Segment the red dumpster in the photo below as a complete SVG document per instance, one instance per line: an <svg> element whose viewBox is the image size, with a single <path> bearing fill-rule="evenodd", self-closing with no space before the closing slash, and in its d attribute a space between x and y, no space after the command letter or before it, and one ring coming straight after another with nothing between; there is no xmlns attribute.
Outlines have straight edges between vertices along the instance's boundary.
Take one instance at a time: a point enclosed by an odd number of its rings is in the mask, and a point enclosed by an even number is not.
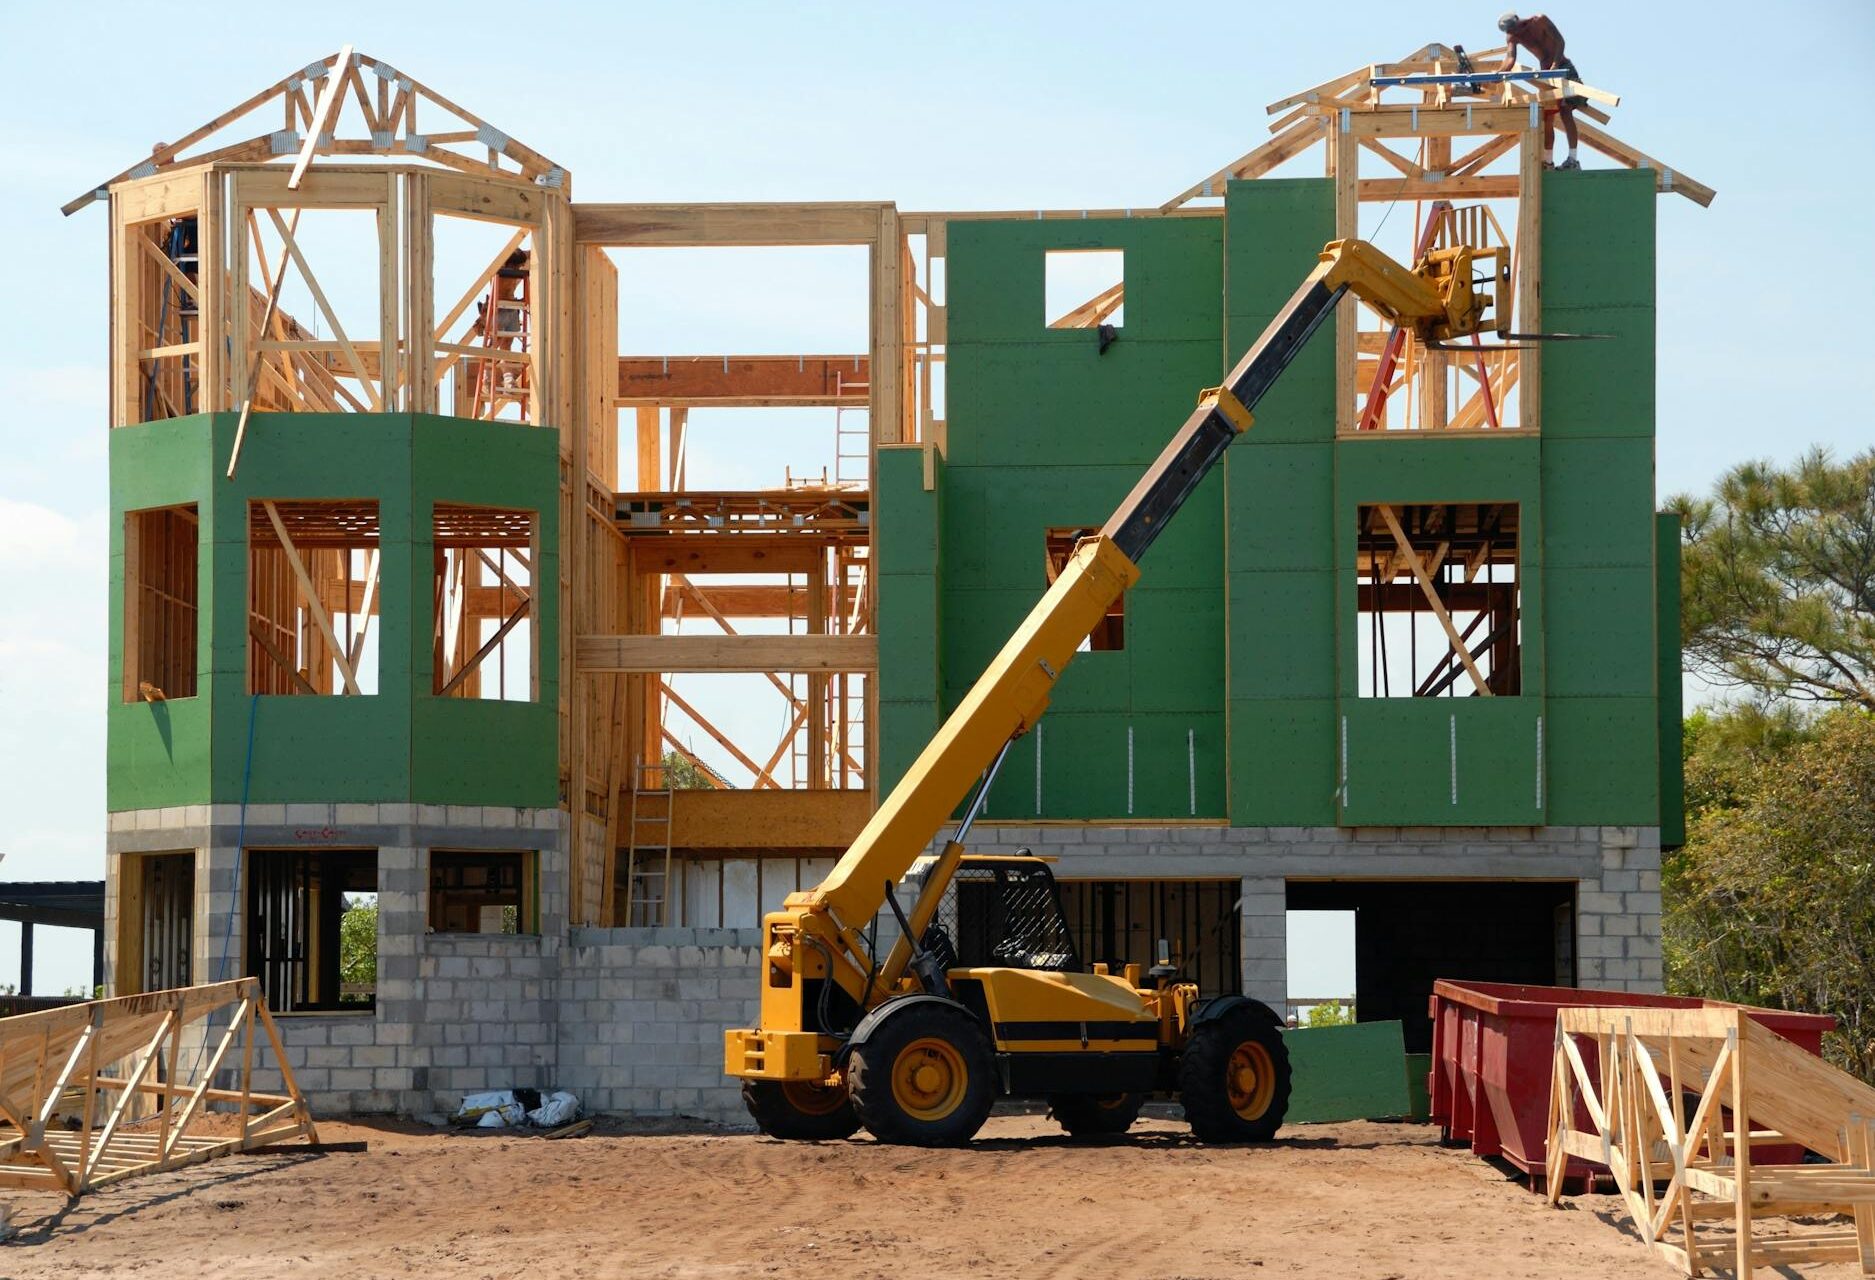
<svg viewBox="0 0 1875 1280"><path fill-rule="evenodd" d="M1724 1003L1695 998L1556 987L1442 980L1435 982L1430 1011L1433 1024L1432 1068L1428 1083L1432 1116L1448 1141L1467 1142L1476 1155L1500 1156L1530 1175L1540 1176L1545 1166L1546 1132L1557 1009L1572 1007L1700 1008ZM1821 1036L1836 1025L1834 1017L1748 1007L1751 1018L1813 1054L1821 1055ZM1801 1158L1801 1147L1754 1148L1753 1160L1766 1163L1793 1163ZM1583 1046L1587 1068L1596 1070L1593 1045ZM1579 1100L1577 1122L1585 1129L1591 1122ZM1591 1171L1582 1162L1572 1162L1571 1173Z"/></svg>

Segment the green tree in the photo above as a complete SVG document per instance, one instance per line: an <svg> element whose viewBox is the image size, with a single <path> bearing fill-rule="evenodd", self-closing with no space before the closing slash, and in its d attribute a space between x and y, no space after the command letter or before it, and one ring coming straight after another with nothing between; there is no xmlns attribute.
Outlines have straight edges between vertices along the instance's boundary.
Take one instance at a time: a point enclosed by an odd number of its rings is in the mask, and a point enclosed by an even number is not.
<svg viewBox="0 0 1875 1280"><path fill-rule="evenodd" d="M1354 1008L1351 1004L1345 1006L1333 1003L1325 1003L1311 1006L1306 1017L1305 1025L1309 1028L1351 1025L1356 1021Z"/></svg>
<svg viewBox="0 0 1875 1280"><path fill-rule="evenodd" d="M713 787L727 787L727 782L707 766L675 750L666 751L662 761L662 766L667 788L673 789L709 789Z"/></svg>
<svg viewBox="0 0 1875 1280"><path fill-rule="evenodd" d="M340 922L340 945L339 980L342 985L357 985L375 988L377 976L378 907L375 897L359 897L347 897ZM340 996L341 1002L361 1002L369 998L361 995Z"/></svg>
<svg viewBox="0 0 1875 1280"><path fill-rule="evenodd" d="M1778 697L1851 704L1875 711L1875 448L1836 465L1825 450L1813 449L1786 470L1763 461L1739 465L1720 478L1710 499L1677 496L1668 504L1681 515L1684 538L1682 596L1684 654L1692 670L1710 681Z"/></svg>
<svg viewBox="0 0 1875 1280"><path fill-rule="evenodd" d="M1875 716L1844 707L1808 723L1786 712L1734 711L1693 716L1687 723L1688 843L1663 861L1664 938L1669 988L1678 992L1835 1015L1840 1028L1825 1041L1829 1059L1875 1083Z"/></svg>

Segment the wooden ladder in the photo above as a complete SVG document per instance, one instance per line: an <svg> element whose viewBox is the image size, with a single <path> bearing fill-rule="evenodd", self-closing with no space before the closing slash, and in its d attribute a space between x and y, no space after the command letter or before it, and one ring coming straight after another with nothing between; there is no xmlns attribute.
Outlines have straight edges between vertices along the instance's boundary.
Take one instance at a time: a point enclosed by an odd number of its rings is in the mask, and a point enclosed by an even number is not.
<svg viewBox="0 0 1875 1280"><path fill-rule="evenodd" d="M525 353L530 350L531 329L530 276L526 268L502 267L491 282L479 316L481 345L490 349ZM481 359L478 363L471 417L495 417L504 402L526 402L529 390L529 365L492 359ZM513 295L503 297L503 281L515 281Z"/></svg>
<svg viewBox="0 0 1875 1280"><path fill-rule="evenodd" d="M836 405L836 447L834 473L834 484L838 487L867 488L870 478L870 411L868 407L850 407L842 403ZM836 396L842 398L850 394L870 394L870 379L848 381L836 370Z"/></svg>
<svg viewBox="0 0 1875 1280"><path fill-rule="evenodd" d="M671 823L673 792L668 786L648 787L643 784L653 781L663 782L663 764L640 765L639 785L632 789L628 831L627 904L623 923L628 927L655 927L669 924L669 884L671 872ZM655 843L640 841L640 824L651 827L659 835Z"/></svg>

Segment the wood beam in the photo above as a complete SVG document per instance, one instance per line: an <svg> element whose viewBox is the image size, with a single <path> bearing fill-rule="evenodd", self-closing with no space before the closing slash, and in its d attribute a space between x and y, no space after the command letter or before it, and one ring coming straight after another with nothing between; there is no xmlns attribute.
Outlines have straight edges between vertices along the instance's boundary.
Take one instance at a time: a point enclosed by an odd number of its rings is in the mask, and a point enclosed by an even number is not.
<svg viewBox="0 0 1875 1280"><path fill-rule="evenodd" d="M892 206L876 202L740 203L708 204L611 204L572 203L575 240L579 243L619 247L642 246L682 247L818 245L868 245L876 240L879 212Z"/></svg>
<svg viewBox="0 0 1875 1280"><path fill-rule="evenodd" d="M1452 648L1460 659L1480 696L1492 696L1492 692L1468 650L1465 641L1454 624L1429 575L1398 520L1391 506L1382 503L1377 508L1415 580L1418 584L1436 618L1445 632Z"/></svg>
<svg viewBox="0 0 1875 1280"><path fill-rule="evenodd" d="M680 790L673 794L670 806L670 838L672 847L688 851L745 853L752 849L822 854L846 849L872 815L869 794L865 789L831 790L747 789ZM652 839L652 825L647 823L641 834Z"/></svg>
<svg viewBox="0 0 1875 1280"><path fill-rule="evenodd" d="M353 669L318 592L291 539L273 500L263 500L263 508L268 516L289 565L299 585L303 601L331 651L332 659L338 667L346 692L355 696L361 693Z"/></svg>
<svg viewBox="0 0 1875 1280"><path fill-rule="evenodd" d="M619 356L616 401L622 407L655 406L673 407L866 406L870 381L870 361L867 355L725 356Z"/></svg>
<svg viewBox="0 0 1875 1280"><path fill-rule="evenodd" d="M584 635L576 640L576 668L581 672L673 673L678 672L832 672L877 670L878 659L877 640L871 636L812 635Z"/></svg>

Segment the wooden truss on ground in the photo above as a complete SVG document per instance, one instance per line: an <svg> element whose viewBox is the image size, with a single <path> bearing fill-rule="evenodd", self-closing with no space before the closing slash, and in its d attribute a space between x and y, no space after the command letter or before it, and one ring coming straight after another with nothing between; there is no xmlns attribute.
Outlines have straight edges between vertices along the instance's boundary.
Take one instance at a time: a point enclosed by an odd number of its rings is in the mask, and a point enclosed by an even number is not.
<svg viewBox="0 0 1875 1280"><path fill-rule="evenodd" d="M159 1172L300 1137L318 1141L311 1113L294 1080L279 1035L253 977L235 981L78 1004L0 1020L0 1186L63 1192L72 1196L141 1174ZM251 1087L263 1037L286 1086L283 1094L260 1093ZM214 1085L225 1074L232 1083Z"/></svg>
<svg viewBox="0 0 1875 1280"><path fill-rule="evenodd" d="M1662 1257L1694 1276L1719 1267L1747 1277L1755 1268L1828 1261L1858 1262L1864 1276L1875 1276L1875 1090L1758 1025L1741 1008L1665 1009L1587 1008L1560 1010L1552 1075L1546 1175L1549 1203L1560 1202L1571 1157L1607 1165L1642 1237ZM1753 1148L1793 1143L1808 1149L1823 1162L1767 1165L1754 1162ZM1849 1220L1817 1224L1821 1215L1842 1215ZM1584 1111L1592 1128L1577 1127Z"/></svg>

